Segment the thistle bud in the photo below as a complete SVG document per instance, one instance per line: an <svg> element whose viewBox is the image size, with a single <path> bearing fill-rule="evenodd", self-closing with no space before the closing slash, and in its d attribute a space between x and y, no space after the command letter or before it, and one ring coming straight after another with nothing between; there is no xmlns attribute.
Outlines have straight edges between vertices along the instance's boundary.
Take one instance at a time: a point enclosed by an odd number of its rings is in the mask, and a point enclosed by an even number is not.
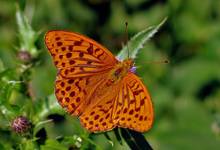
<svg viewBox="0 0 220 150"><path fill-rule="evenodd" d="M25 133L29 131L28 130L31 128L31 124L27 118L22 116L18 116L20 117L17 117L12 121L11 126L12 130L19 134Z"/></svg>
<svg viewBox="0 0 220 150"><path fill-rule="evenodd" d="M17 55L18 59L24 63L27 63L31 61L32 59L31 54L27 51L19 51Z"/></svg>

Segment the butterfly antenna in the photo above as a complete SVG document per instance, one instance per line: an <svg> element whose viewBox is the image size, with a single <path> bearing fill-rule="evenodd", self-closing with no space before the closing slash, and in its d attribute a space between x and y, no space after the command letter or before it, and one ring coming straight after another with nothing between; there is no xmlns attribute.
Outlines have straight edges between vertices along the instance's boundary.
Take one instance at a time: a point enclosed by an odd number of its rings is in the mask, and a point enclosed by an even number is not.
<svg viewBox="0 0 220 150"><path fill-rule="evenodd" d="M165 60L155 61L146 62L146 63L159 64L167 64L171 62L167 59L163 59Z"/></svg>
<svg viewBox="0 0 220 150"><path fill-rule="evenodd" d="M126 38L126 42L128 54L128 59L130 56L129 57L129 52L128 39L128 22L125 22L125 28Z"/></svg>

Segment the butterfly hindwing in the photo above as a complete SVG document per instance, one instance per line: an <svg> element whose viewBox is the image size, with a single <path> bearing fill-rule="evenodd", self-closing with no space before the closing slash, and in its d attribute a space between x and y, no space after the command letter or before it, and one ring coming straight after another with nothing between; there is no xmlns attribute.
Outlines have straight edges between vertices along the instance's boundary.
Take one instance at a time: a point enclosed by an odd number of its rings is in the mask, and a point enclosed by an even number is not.
<svg viewBox="0 0 220 150"><path fill-rule="evenodd" d="M148 131L146 130L150 129L153 121L153 109L151 99L147 90L140 79L134 74L132 73L128 73L126 77L125 76L122 82L123 85L119 91L118 97L115 101L114 108L113 113L114 111L113 118L115 124L116 122L119 127L129 128L140 132Z"/></svg>
<svg viewBox="0 0 220 150"><path fill-rule="evenodd" d="M101 87L101 89L105 88L106 90L100 98L96 97L96 93L99 93L100 90L96 90L94 94L93 98L96 99L90 107L87 107L87 111L86 111L80 116L80 120L83 126L89 131L94 132L107 131L117 126L125 128L129 128L136 131L144 132L151 128L153 120L153 110L151 100L147 90L140 79L132 73L128 73L120 82L112 86L108 87ZM107 93L106 91L112 91Z"/></svg>
<svg viewBox="0 0 220 150"><path fill-rule="evenodd" d="M101 83L105 80L106 80L106 77L107 73L103 73L102 75L90 76L75 78L65 78L60 75L57 76L55 90L55 94L58 100L58 101L62 107L66 108L66 111L72 115L76 115L78 116L84 112L87 107L88 103L90 103L88 99L91 97L94 91L99 85Z"/></svg>
<svg viewBox="0 0 220 150"><path fill-rule="evenodd" d="M117 84L110 86L108 86L106 85L107 81L108 80L104 81L102 85L94 91L94 93L92 97L93 101L87 108L87 109L80 117L80 121L83 126L88 130L91 132L95 132L106 131L110 130L116 126L118 125L114 123L112 118L113 112L114 103L118 92L118 88L122 85L118 84Z"/></svg>

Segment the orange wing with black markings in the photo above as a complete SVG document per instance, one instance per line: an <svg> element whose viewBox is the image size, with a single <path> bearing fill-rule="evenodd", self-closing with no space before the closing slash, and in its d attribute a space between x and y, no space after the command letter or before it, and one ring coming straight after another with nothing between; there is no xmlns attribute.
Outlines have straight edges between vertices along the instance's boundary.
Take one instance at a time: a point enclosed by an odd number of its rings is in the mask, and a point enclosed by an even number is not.
<svg viewBox="0 0 220 150"><path fill-rule="evenodd" d="M147 90L141 81L137 76L132 73L128 73L124 78L124 79L117 84L109 87L107 86L100 88L105 89L104 93L101 97L97 97L94 95L93 99L96 99L96 103L87 108L85 112L80 116L80 120L83 126L87 129L92 132L108 131L117 126L130 129L135 130L139 132L144 132L150 129L152 125L153 121L153 109L150 97ZM106 92L110 90L112 92ZM97 92L101 90L97 90Z"/></svg>
<svg viewBox="0 0 220 150"><path fill-rule="evenodd" d="M88 99L89 95L94 89L98 83L107 78L105 73L112 69L118 61L114 57L107 49L91 39L81 35L77 33L62 31L56 30L58 31L50 31L46 33L45 40L46 45L53 59L54 63L58 70L55 89L55 94L61 106L65 108L70 114L79 116L85 108L87 104L86 100Z"/></svg>
<svg viewBox="0 0 220 150"><path fill-rule="evenodd" d="M57 76L55 88L55 94L61 106L65 108L69 114L70 113L72 115L80 116L87 108L90 102L89 99L92 95L95 90L102 82L106 80L107 73L103 73L102 75L97 76L89 76L77 78L66 78L59 74ZM93 101L95 101L94 98Z"/></svg>
<svg viewBox="0 0 220 150"><path fill-rule="evenodd" d="M118 62L115 58L107 49L96 42L89 38L76 33L64 31L58 31L60 30L56 31L50 31L46 33L45 40L47 47L51 54L52 55L55 66L59 69L59 73L63 76L67 78L79 77L86 76L96 75L104 72L111 69Z"/></svg>
<svg viewBox="0 0 220 150"><path fill-rule="evenodd" d="M151 127L153 120L153 109L149 93L139 78L133 73L129 72L131 61L127 61L119 62L106 48L89 38L77 33L62 31L48 31L45 37L45 42L48 49L58 70L57 79L56 77L55 93L59 103L63 107L72 115L79 116L81 124L88 130L91 132L98 132L107 131L117 126L134 130L141 132L147 131Z"/></svg>
<svg viewBox="0 0 220 150"><path fill-rule="evenodd" d="M151 128L153 122L153 118L154 114L153 113L153 108L151 100L149 93L146 88L143 84L141 80L134 74L132 73L128 73L124 78L122 82L123 85L120 87L122 87L119 92L119 94L115 102L113 112L113 117L112 117L115 123L116 124L121 127L128 128L141 132L147 131L147 130Z"/></svg>

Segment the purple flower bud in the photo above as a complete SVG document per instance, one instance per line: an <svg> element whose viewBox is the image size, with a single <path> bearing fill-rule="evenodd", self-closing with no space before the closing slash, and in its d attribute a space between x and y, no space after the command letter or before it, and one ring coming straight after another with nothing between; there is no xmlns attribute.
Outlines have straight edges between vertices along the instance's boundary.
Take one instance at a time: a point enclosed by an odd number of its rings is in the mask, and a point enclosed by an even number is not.
<svg viewBox="0 0 220 150"><path fill-rule="evenodd" d="M130 68L130 72L135 73L136 73L136 71L137 67L134 66Z"/></svg>
<svg viewBox="0 0 220 150"><path fill-rule="evenodd" d="M31 125L31 124L27 118L22 116L18 116L20 117L17 117L12 121L11 126L12 130L16 132L17 133L24 133L28 131L30 129Z"/></svg>
<svg viewBox="0 0 220 150"><path fill-rule="evenodd" d="M19 59L20 60L24 63L26 63L30 62L32 58L30 53L26 51L19 51L17 55L17 56Z"/></svg>

